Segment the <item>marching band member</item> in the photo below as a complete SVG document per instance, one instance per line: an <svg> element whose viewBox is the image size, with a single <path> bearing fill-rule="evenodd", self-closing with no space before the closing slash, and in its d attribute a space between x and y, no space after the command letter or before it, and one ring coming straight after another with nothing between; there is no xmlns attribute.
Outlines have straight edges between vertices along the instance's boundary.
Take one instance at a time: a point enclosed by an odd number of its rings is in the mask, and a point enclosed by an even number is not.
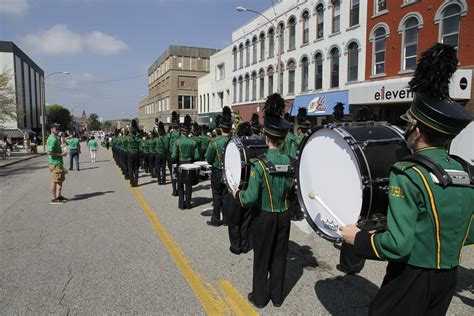
<svg viewBox="0 0 474 316"><path fill-rule="evenodd" d="M290 218L287 208L286 197L292 185L293 173L291 167L291 158L281 150L281 145L284 141L290 127L290 123L281 118L285 104L283 98L278 94L273 94L266 99L264 110L265 114L264 123L264 133L269 148L266 154L258 159L253 161L247 190L232 192L233 196L239 199L243 207L256 206L259 210L252 222L252 235L254 251L253 278L253 291L247 296L250 302L259 308L264 308L270 299L276 307L282 306L283 298L283 292L290 227Z"/></svg>
<svg viewBox="0 0 474 316"><path fill-rule="evenodd" d="M196 142L192 140L189 136L192 127L191 118L189 115L186 115L184 124L181 127L181 136L174 142L172 150L171 158L172 162L177 164L179 169L179 165L187 163L193 163L194 161L199 159L199 151ZM191 209L192 185L189 183L184 183L182 176L178 174L178 192L179 198L178 203L178 207L183 210L186 209Z"/></svg>
<svg viewBox="0 0 474 316"><path fill-rule="evenodd" d="M135 120L132 120L129 134L126 139L127 149L127 167L129 178L130 184L133 188L138 186L139 162L139 152L140 140L137 136L138 132L137 124Z"/></svg>
<svg viewBox="0 0 474 316"><path fill-rule="evenodd" d="M172 123L171 125L172 129L170 130L169 137L169 142L170 154L168 162L168 166L170 171L171 176L172 188L172 196L178 196L177 187L177 172L178 172L176 164L172 163L171 154L172 149L174 148L174 144L176 140L180 137L179 125L179 113L173 110L172 115Z"/></svg>
<svg viewBox="0 0 474 316"><path fill-rule="evenodd" d="M415 154L392 166L389 181L389 201L386 232L372 234L358 229L355 225L348 225L341 228L344 241L355 246L355 253L361 257L388 261L387 272L381 287L369 307L369 315L442 315L446 313L456 288L457 278L457 270L463 245L474 242L472 223L474 199L474 186L472 166L458 157L448 155L446 144L473 120L472 115L461 106L449 99L449 80L457 67L457 53L454 47L442 44L436 44L431 48L424 52L417 66L414 77L409 84L415 96L410 108L402 118L408 122L405 134L408 146Z"/></svg>
<svg viewBox="0 0 474 316"><path fill-rule="evenodd" d="M158 124L158 129L157 146L156 165L156 169L158 181L158 185L164 185L166 182L166 153L168 152L168 148L169 142L164 129L164 124L160 121Z"/></svg>
<svg viewBox="0 0 474 316"><path fill-rule="evenodd" d="M200 159L201 161L205 160L205 154L209 145L210 141L209 134L208 136L209 129L207 125L202 125L202 132L200 136L201 142L200 155Z"/></svg>
<svg viewBox="0 0 474 316"><path fill-rule="evenodd" d="M205 155L206 161L212 166L211 175L211 182L213 202L213 213L210 221L206 221L208 225L217 227L223 224L228 225L228 217L227 202L228 192L223 181L223 159L222 154L224 147L230 136L229 134L232 127L232 114L229 107L225 106L223 109L223 114L221 118L218 114L220 124L216 129L220 134L209 145ZM220 220L222 211L223 221ZM218 122L218 118L216 116L216 123Z"/></svg>

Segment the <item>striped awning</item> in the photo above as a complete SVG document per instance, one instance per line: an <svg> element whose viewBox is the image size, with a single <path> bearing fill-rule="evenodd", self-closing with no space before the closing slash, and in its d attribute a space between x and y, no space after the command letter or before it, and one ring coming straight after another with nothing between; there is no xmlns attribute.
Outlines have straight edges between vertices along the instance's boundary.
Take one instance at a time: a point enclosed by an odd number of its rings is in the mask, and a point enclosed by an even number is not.
<svg viewBox="0 0 474 316"><path fill-rule="evenodd" d="M23 138L25 134L25 132L18 128L14 129L0 129L0 134L2 137L6 136L10 138Z"/></svg>

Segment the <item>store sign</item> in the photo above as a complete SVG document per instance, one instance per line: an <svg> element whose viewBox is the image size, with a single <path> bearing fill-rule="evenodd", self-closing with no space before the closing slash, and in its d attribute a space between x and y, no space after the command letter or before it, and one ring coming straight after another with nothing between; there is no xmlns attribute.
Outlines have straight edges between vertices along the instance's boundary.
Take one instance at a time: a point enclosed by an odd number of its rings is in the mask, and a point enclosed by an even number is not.
<svg viewBox="0 0 474 316"><path fill-rule="evenodd" d="M412 77L403 77L400 78L367 82L349 86L349 102L351 105L362 104L380 104L403 103L409 102L413 100L414 94L408 89L408 84ZM471 95L472 75L472 70L468 69L463 69L456 71L451 80L450 87L450 97L456 100L469 100Z"/></svg>

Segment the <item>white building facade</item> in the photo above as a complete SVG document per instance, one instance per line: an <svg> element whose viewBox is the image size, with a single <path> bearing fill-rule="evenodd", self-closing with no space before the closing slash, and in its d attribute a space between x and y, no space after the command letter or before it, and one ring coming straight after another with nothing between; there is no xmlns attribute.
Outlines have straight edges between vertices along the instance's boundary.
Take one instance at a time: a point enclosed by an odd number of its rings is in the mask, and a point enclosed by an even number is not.
<svg viewBox="0 0 474 316"><path fill-rule="evenodd" d="M201 124L211 124L214 116L222 112L222 108L225 106L231 106L232 68L232 46L228 46L215 54L210 56L210 73L198 79L198 122Z"/></svg>
<svg viewBox="0 0 474 316"><path fill-rule="evenodd" d="M240 113L244 120L248 120L252 113L260 110L265 97L278 91L285 99L289 108L301 96L322 95L326 93L341 92L337 97L340 102L347 103L348 95L347 91L351 84L365 81L365 53L367 10L366 1L352 0L283 0L261 13L272 22L257 14L254 19L234 31L232 35L232 54L231 93L233 110ZM277 66L279 57L282 62L279 70ZM328 111L332 111L333 104L328 104ZM243 12L239 14L255 14L251 12Z"/></svg>

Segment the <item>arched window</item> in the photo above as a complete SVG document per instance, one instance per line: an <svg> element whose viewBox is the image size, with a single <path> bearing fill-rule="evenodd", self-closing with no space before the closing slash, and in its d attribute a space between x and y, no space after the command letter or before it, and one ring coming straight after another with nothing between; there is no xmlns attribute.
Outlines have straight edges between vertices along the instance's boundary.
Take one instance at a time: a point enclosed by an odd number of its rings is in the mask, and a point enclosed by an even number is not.
<svg viewBox="0 0 474 316"><path fill-rule="evenodd" d="M273 94L273 90L274 72L272 67L269 67L267 71L268 77L268 95L269 95Z"/></svg>
<svg viewBox="0 0 474 316"><path fill-rule="evenodd" d="M288 73L288 94L294 94L295 92L295 71L296 65L294 61L295 60L290 60L287 65ZM279 92L282 93L282 91Z"/></svg>
<svg viewBox="0 0 474 316"><path fill-rule="evenodd" d="M246 60L245 65L248 66L250 65L250 42L248 39L245 44L246 55L245 53Z"/></svg>
<svg viewBox="0 0 474 316"><path fill-rule="evenodd" d="M309 41L309 18L310 16L308 11L304 11L302 18L303 25L302 26L302 40L303 44L307 44Z"/></svg>
<svg viewBox="0 0 474 316"><path fill-rule="evenodd" d="M202 95L200 95L199 98L199 113L202 113L203 111ZM160 102L160 113L161 111L161 100Z"/></svg>
<svg viewBox="0 0 474 316"><path fill-rule="evenodd" d="M233 51L233 59L234 71L237 70L237 50L238 50L236 46L234 46Z"/></svg>
<svg viewBox="0 0 474 316"><path fill-rule="evenodd" d="M340 0L332 0L332 33L336 33L340 31Z"/></svg>
<svg viewBox="0 0 474 316"><path fill-rule="evenodd" d="M265 90L264 83L264 79L265 73L263 69L262 68L259 72L259 99L264 99L265 95L264 90Z"/></svg>
<svg viewBox="0 0 474 316"><path fill-rule="evenodd" d="M331 66L331 76L330 87L332 88L339 87L339 52L338 48L334 47L330 52Z"/></svg>
<svg viewBox="0 0 474 316"><path fill-rule="evenodd" d="M269 53L268 51L269 58L274 57L274 50L275 46L274 39L274 31L272 27L268 32L269 44Z"/></svg>
<svg viewBox="0 0 474 316"><path fill-rule="evenodd" d="M252 53L253 57L252 62L253 64L257 63L257 38L255 35L252 40Z"/></svg>
<svg viewBox="0 0 474 316"><path fill-rule="evenodd" d="M409 17L405 22L403 26L403 48L402 52L403 56L402 55L403 63L403 70L408 70L416 68L417 59L418 37L418 32L419 22L416 17Z"/></svg>
<svg viewBox="0 0 474 316"><path fill-rule="evenodd" d="M233 80L233 103L237 103L237 80L235 77Z"/></svg>
<svg viewBox="0 0 474 316"><path fill-rule="evenodd" d="M255 72L253 72L251 77L252 79L252 100L256 100L257 96L257 73Z"/></svg>
<svg viewBox="0 0 474 316"><path fill-rule="evenodd" d="M305 55L301 61L301 91L304 92L308 91L309 85L308 86L309 80L309 61L307 57Z"/></svg>
<svg viewBox="0 0 474 316"><path fill-rule="evenodd" d="M316 10L316 39L319 39L324 37L324 7L321 3L317 5Z"/></svg>
<svg viewBox="0 0 474 316"><path fill-rule="evenodd" d="M442 12L441 22L440 27L440 37L442 43L454 46L457 50L459 43L459 33L460 27L461 9L458 4L453 4L446 6Z"/></svg>
<svg viewBox="0 0 474 316"><path fill-rule="evenodd" d="M238 80L239 86L239 99L238 97L239 102L242 102L243 100L243 77L241 76L240 75Z"/></svg>
<svg viewBox="0 0 474 316"><path fill-rule="evenodd" d="M315 62L315 90L319 90L322 89L323 75L323 60L322 55L321 53L317 53L315 56L314 60Z"/></svg>
<svg viewBox="0 0 474 316"><path fill-rule="evenodd" d="M246 74L245 79L245 101L249 101L249 88L250 90L249 81L249 76L250 75Z"/></svg>
<svg viewBox="0 0 474 316"><path fill-rule="evenodd" d="M380 74L385 74L386 47L386 43L387 33L384 27L380 26L374 31L373 42L373 75Z"/></svg>
<svg viewBox="0 0 474 316"><path fill-rule="evenodd" d="M279 34L279 50L280 54L284 53L284 35L285 27L283 23L280 23L278 27Z"/></svg>
<svg viewBox="0 0 474 316"><path fill-rule="evenodd" d="M265 58L265 33L262 32L259 37L260 45L260 61L263 61Z"/></svg>
<svg viewBox="0 0 474 316"><path fill-rule="evenodd" d="M207 112L209 112L210 105L210 101L209 94L207 94Z"/></svg>
<svg viewBox="0 0 474 316"><path fill-rule="evenodd" d="M294 17L291 17L288 22L289 34L289 48L290 50L295 49L295 45L296 29L296 21Z"/></svg>
<svg viewBox="0 0 474 316"><path fill-rule="evenodd" d="M278 71L279 71L278 76L279 74L279 87L277 92L283 95L284 79L284 73L285 67L283 63L282 63L279 68Z"/></svg>
<svg viewBox="0 0 474 316"><path fill-rule="evenodd" d="M349 44L348 49L348 79L347 77L348 82L358 81L358 58L359 48L357 42L353 42Z"/></svg>
<svg viewBox="0 0 474 316"><path fill-rule="evenodd" d="M240 60L239 65L239 69L242 69L243 68L244 60L244 45L241 43L239 46L239 56Z"/></svg>
<svg viewBox="0 0 474 316"><path fill-rule="evenodd" d="M359 0L351 0L350 7L350 26L354 26L359 24Z"/></svg>

